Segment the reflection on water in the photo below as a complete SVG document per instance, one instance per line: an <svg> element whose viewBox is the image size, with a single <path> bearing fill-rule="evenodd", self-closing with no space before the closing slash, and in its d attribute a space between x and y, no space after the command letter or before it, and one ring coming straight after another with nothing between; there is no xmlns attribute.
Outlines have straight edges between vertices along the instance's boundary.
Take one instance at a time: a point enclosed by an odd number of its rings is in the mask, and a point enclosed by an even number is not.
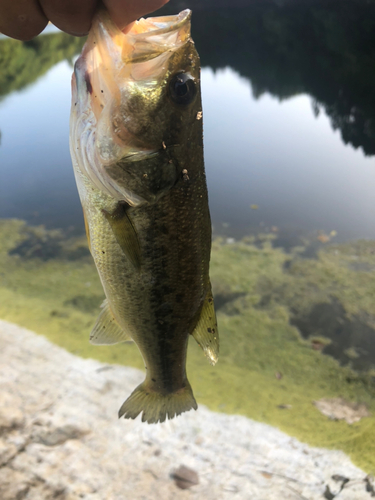
<svg viewBox="0 0 375 500"><path fill-rule="evenodd" d="M330 116L333 128L339 128L344 142L363 149L367 155L375 152L375 127L374 123L375 109L375 99L373 91L375 72L373 61L375 48L375 4L371 1L340 0L340 5L334 0L265 0L261 2L254 0L233 2L243 8L216 8L217 2L207 0L211 7L201 11L202 4L201 0L178 0L179 7L198 8L194 15L193 36L198 47L204 64L216 69L229 66L251 81L256 97L268 91L282 100L303 93L314 96L316 113L321 109ZM177 6L173 3L166 6L162 11L171 13ZM229 2L222 0L221 5L228 6Z"/></svg>
<svg viewBox="0 0 375 500"><path fill-rule="evenodd" d="M199 387L197 399L220 411L239 412L270 423L315 445L343 448L367 471L375 470L374 417L363 419L354 427L324 418L311 402L328 396L363 402L374 412L374 353L375 316L374 295L375 249L375 200L374 129L375 103L373 95L375 36L375 4L343 1L339 5L265 2L234 9L198 10L194 13L193 36L201 54L206 164L214 233L211 274L215 292L222 343L221 361L217 367L208 371L201 353L193 344L189 349L189 374L193 386ZM27 43L0 40L0 127L2 134L0 149L0 217L27 220L28 226L19 221L0 221L0 316L41 332L73 352L109 361L142 366L133 346L99 349L88 344L87 338L102 299L102 290L83 236L83 222L68 150L71 60L82 42L58 33ZM49 230L29 226L43 223ZM179 1L181 7L195 3Z"/></svg>
<svg viewBox="0 0 375 500"><path fill-rule="evenodd" d="M223 222L231 226L225 232L231 236L237 236L276 226L283 229L287 227L306 231L323 230L327 232L335 230L341 239L366 237L371 239L375 234L375 200L373 195L375 188L375 166L372 159L364 156L362 152L343 145L338 134L333 132L325 115L314 117L311 105L311 99L307 96L297 96L281 102L268 94L256 99L252 97L250 83L229 69L215 73L205 68L202 72L202 88L204 103L206 165L209 187L212 216L215 232L222 232ZM252 209L250 205L257 205L257 210Z"/></svg>
<svg viewBox="0 0 375 500"><path fill-rule="evenodd" d="M56 33L58 34L40 36L33 40L24 43L3 37L0 41L0 97L4 96L15 90L21 90L37 80L41 76L45 74L50 68L63 59L70 61L75 54L80 51L83 45L83 39L74 38L64 33Z"/></svg>
<svg viewBox="0 0 375 500"><path fill-rule="evenodd" d="M2 143L0 147L0 213L2 217L14 217L23 218L33 223L42 223L50 227L66 227L78 224L82 230L82 214L73 175L69 150L70 83L72 67L64 61L58 64L34 85L27 88L21 93L14 93L4 100L0 109L0 127L2 131Z"/></svg>
<svg viewBox="0 0 375 500"><path fill-rule="evenodd" d="M375 233L375 221L372 215L375 210L375 171L372 158L363 156L362 151L343 145L338 134L333 132L325 114L314 118L310 96L300 95L281 102L267 93L256 100L252 95L251 83L229 68L215 72L205 67L202 71L202 88L204 107L205 153L212 219L215 233L237 238L247 234L268 231L275 227L284 234L306 233L321 230L327 232L336 231L339 241L356 238L371 238ZM79 233L84 228L68 148L68 134L71 66L66 62L60 62L36 84L19 93L12 93L0 106L0 125L2 132L2 143L0 149L0 217L21 217L34 224L45 224L49 227L74 227Z"/></svg>

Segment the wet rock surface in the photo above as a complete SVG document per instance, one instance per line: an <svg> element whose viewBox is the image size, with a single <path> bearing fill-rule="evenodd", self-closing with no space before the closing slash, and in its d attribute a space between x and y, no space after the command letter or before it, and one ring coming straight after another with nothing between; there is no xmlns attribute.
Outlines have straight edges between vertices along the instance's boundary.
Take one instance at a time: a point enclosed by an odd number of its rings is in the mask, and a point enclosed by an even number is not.
<svg viewBox="0 0 375 500"><path fill-rule="evenodd" d="M363 471L355 467L344 453L310 447L265 424L252 421L244 417L213 413L201 406L197 412L191 412L164 424L150 425L117 419L117 410L134 387L143 380L143 374L136 369L102 364L93 360L84 360L70 354L34 333L0 320L0 499L5 500L34 500L55 499L62 500L179 499L225 499L280 500L336 498L340 500L364 500L372 497L373 484Z"/></svg>

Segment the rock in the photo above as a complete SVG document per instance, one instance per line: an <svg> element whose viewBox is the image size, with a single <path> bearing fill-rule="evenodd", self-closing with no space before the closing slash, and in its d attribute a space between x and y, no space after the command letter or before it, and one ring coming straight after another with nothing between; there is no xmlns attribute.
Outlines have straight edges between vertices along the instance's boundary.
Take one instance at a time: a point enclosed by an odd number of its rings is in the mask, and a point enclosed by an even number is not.
<svg viewBox="0 0 375 500"><path fill-rule="evenodd" d="M342 398L323 398L317 401L314 401L314 404L320 412L329 418L335 420L345 420L350 425L359 421L363 418L371 416L371 414L365 404L349 402Z"/></svg>
<svg viewBox="0 0 375 500"><path fill-rule="evenodd" d="M51 422L45 422L44 425L39 421L34 424L33 433L32 431L31 441L34 442L43 444L47 446L53 446L61 444L71 439L77 439L90 432L87 428L79 427L74 424L66 423L58 426Z"/></svg>
<svg viewBox="0 0 375 500"><path fill-rule="evenodd" d="M31 486L32 482L30 476L8 467L4 467L0 469L0 498L3 500L20 500L24 498L29 490Z"/></svg>
<svg viewBox="0 0 375 500"><path fill-rule="evenodd" d="M195 485L199 484L199 478L197 472L182 464L179 468L172 472L171 476L175 481L176 485L181 489L187 489Z"/></svg>
<svg viewBox="0 0 375 500"><path fill-rule="evenodd" d="M23 425L24 419L22 411L20 407L21 403L21 400L13 395L9 390L9 386L5 385L2 387L2 391L0 394L0 435L6 432L19 427Z"/></svg>
<svg viewBox="0 0 375 500"><path fill-rule="evenodd" d="M145 425L141 421L117 420L117 411L127 396L145 378L142 372L131 368L105 365L96 361L77 357L48 342L45 338L15 325L0 320L0 500L126 500L161 499L166 500L225 500L232 498L262 500L322 499L326 491L335 493L342 487L339 500L363 500L370 496L373 485L364 472L354 466L346 455L339 451L312 448L268 425L239 416L213 413L200 405L198 412L189 412L176 419L158 425ZM181 462L185 465L174 471L172 479L169 472Z"/></svg>
<svg viewBox="0 0 375 500"><path fill-rule="evenodd" d="M17 447L14 444L6 442L6 441L0 438L0 467L2 467L14 457L15 457L18 451Z"/></svg>

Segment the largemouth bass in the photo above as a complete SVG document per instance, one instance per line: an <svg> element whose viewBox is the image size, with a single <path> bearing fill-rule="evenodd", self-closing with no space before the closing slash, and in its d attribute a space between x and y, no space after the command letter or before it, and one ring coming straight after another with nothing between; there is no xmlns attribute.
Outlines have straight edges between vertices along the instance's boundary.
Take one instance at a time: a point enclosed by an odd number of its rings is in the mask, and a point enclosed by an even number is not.
<svg viewBox="0 0 375 500"><path fill-rule="evenodd" d="M211 239L211 226L203 158L202 113L200 90L200 61L190 34L191 11L186 10L176 16L142 19L125 35L114 25L105 10L98 13L73 73L70 143L73 166L84 215L89 246L102 282L106 298L90 337L93 344L111 344L131 340L136 343L144 359L146 371L146 380L135 389L119 410L119 417L134 418L142 412L142 420L151 423L162 422L197 406L186 372L186 359L189 334L195 338L212 364L217 362L219 346L217 327L209 274Z"/></svg>

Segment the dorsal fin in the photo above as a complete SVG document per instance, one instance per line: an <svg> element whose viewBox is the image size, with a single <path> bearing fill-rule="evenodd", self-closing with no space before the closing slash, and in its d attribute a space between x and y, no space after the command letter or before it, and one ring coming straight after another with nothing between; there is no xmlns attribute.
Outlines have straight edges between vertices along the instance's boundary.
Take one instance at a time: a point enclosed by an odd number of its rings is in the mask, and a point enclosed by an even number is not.
<svg viewBox="0 0 375 500"><path fill-rule="evenodd" d="M135 269L139 271L141 267L141 251L137 233L131 220L128 214L129 205L125 202L119 202L113 213L111 214L105 210L102 211L110 225L116 239L122 250L134 267Z"/></svg>
<svg viewBox="0 0 375 500"><path fill-rule="evenodd" d="M90 343L97 345L109 345L132 340L131 336L119 326L108 304L107 298L102 305L102 309L90 335Z"/></svg>
<svg viewBox="0 0 375 500"><path fill-rule="evenodd" d="M213 365L215 365L218 359L219 351L219 337L213 298L211 284L209 281L209 287L206 295L198 322L192 334L196 341L200 345L209 361Z"/></svg>

